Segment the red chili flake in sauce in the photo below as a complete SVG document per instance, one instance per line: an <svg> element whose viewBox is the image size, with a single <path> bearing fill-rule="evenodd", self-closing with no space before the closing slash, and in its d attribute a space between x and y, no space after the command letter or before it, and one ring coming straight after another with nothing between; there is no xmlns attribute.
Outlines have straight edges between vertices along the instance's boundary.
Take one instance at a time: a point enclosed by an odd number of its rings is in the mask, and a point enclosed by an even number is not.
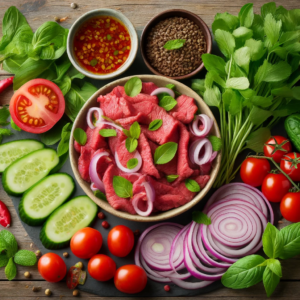
<svg viewBox="0 0 300 300"><path fill-rule="evenodd" d="M74 39L74 52L77 59L81 66L92 73L101 74L106 74L114 72L124 64L129 55L131 47L131 41L129 33L125 26L118 20L109 16L98 16L90 19L83 23L77 32Z"/></svg>

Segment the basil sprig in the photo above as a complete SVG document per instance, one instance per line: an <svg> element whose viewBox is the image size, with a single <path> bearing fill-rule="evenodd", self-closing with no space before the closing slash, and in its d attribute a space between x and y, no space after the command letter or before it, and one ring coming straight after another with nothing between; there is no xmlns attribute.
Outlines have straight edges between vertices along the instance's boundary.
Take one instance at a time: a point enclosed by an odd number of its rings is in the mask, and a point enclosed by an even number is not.
<svg viewBox="0 0 300 300"><path fill-rule="evenodd" d="M168 142L158 147L155 151L154 156L154 160L155 164L165 164L171 161L174 157L177 151L178 145L177 143L173 142Z"/></svg>
<svg viewBox="0 0 300 300"><path fill-rule="evenodd" d="M125 142L126 149L131 153L135 151L138 145L138 143L137 139L139 138L141 131L140 124L139 126L138 122L134 122L131 126L129 130L123 129L123 133L127 136L127 138Z"/></svg>

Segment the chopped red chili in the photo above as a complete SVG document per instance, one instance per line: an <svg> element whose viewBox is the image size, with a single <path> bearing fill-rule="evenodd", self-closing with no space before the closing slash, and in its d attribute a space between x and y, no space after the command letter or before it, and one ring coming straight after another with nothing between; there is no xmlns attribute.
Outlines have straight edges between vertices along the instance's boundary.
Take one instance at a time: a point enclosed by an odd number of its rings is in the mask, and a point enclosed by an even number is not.
<svg viewBox="0 0 300 300"><path fill-rule="evenodd" d="M6 205L0 200L0 225L1 225L6 228L10 227L11 221L11 216L9 211Z"/></svg>
<svg viewBox="0 0 300 300"><path fill-rule="evenodd" d="M7 87L13 84L13 78L15 77L10 77L5 79L4 79L0 81L0 93L6 89Z"/></svg>

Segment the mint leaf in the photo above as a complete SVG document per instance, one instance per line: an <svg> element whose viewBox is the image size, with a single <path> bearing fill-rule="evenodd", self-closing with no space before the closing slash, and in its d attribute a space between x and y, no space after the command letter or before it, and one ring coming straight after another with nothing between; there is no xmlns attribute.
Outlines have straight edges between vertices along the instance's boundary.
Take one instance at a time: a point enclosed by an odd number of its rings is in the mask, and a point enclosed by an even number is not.
<svg viewBox="0 0 300 300"><path fill-rule="evenodd" d="M8 257L9 258L13 257L18 250L18 247L17 242L13 234L6 230L2 230L0 233L0 238L3 242L5 246L6 253Z"/></svg>
<svg viewBox="0 0 300 300"><path fill-rule="evenodd" d="M142 80L137 77L132 77L126 82L124 86L125 92L127 96L134 97L138 95L141 91L142 89Z"/></svg>
<svg viewBox="0 0 300 300"><path fill-rule="evenodd" d="M275 19L272 15L271 13L268 13L264 19L264 30L267 37L266 42L265 42L267 47L269 48L275 45L275 44L278 40L280 36L282 24L282 22L281 20L277 21Z"/></svg>
<svg viewBox="0 0 300 300"><path fill-rule="evenodd" d="M263 273L266 267L267 266L261 265L266 261L263 257L259 255L251 255L240 259L231 266L225 273L222 277L221 281L224 286L230 288L236 289L240 289L247 288L256 284L263 279Z"/></svg>
<svg viewBox="0 0 300 300"><path fill-rule="evenodd" d="M162 119L157 119L153 121L149 124L148 130L149 129L150 131L154 131L157 130L161 127L163 123Z"/></svg>
<svg viewBox="0 0 300 300"><path fill-rule="evenodd" d="M130 159L127 163L127 167L128 169L132 169L136 167L138 164L138 160L137 158L134 158Z"/></svg>
<svg viewBox="0 0 300 300"><path fill-rule="evenodd" d="M16 277L17 273L17 269L12 257L10 257L7 266L5 268L5 274L7 278L9 281L14 279Z"/></svg>
<svg viewBox="0 0 300 300"><path fill-rule="evenodd" d="M263 274L263 283L268 297L270 297L274 291L280 281L280 277L279 277L268 267L266 267Z"/></svg>
<svg viewBox="0 0 300 300"><path fill-rule="evenodd" d="M266 51L265 50L263 42L259 40L258 41L253 39L249 39L245 41L245 46L248 47L250 51L250 55L251 61L256 61L262 58L264 55Z"/></svg>
<svg viewBox="0 0 300 300"><path fill-rule="evenodd" d="M37 258L34 252L27 250L20 250L15 254L14 258L14 262L20 265L25 266L32 266L36 264L37 260Z"/></svg>
<svg viewBox="0 0 300 300"><path fill-rule="evenodd" d="M169 96L164 96L159 102L159 106L163 108L167 111L169 111L174 108L177 104L177 102L173 97Z"/></svg>
<svg viewBox="0 0 300 300"><path fill-rule="evenodd" d="M10 115L10 113L7 107L5 106L1 108L0 111L0 124L1 126L5 126L9 124L9 122L7 122L7 120Z"/></svg>
<svg viewBox="0 0 300 300"><path fill-rule="evenodd" d="M116 130L112 129L101 129L99 132L100 135L104 137L110 137L117 136L117 134Z"/></svg>
<svg viewBox="0 0 300 300"><path fill-rule="evenodd" d="M253 5L252 3L247 3L249 4L245 4L241 9L238 15L240 20L240 25L245 27L250 28L252 25L254 20Z"/></svg>
<svg viewBox="0 0 300 300"><path fill-rule="evenodd" d="M95 192L94 190L94 195L98 198L104 201L107 201L106 195L102 192L100 190L96 190Z"/></svg>
<svg viewBox="0 0 300 300"><path fill-rule="evenodd" d="M1 254L0 252L0 268L6 266L8 263L9 259L5 253Z"/></svg>
<svg viewBox="0 0 300 300"><path fill-rule="evenodd" d="M199 192L201 189L198 183L194 180L190 179L186 179L185 181L185 185L188 190L192 192Z"/></svg>
<svg viewBox="0 0 300 300"><path fill-rule="evenodd" d="M222 148L222 142L221 138L218 137L213 135L211 135L207 137L209 141L210 141L212 145L213 151L220 151Z"/></svg>
<svg viewBox="0 0 300 300"><path fill-rule="evenodd" d="M173 182L180 176L178 175L167 175L166 178L169 183Z"/></svg>
<svg viewBox="0 0 300 300"><path fill-rule="evenodd" d="M140 135L141 131L141 129L139 123L135 121L131 126L129 132L130 132L130 136L133 138L138 139Z"/></svg>
<svg viewBox="0 0 300 300"><path fill-rule="evenodd" d="M85 131L84 130L80 128L76 128L73 133L73 136L74 138L78 143L79 144L83 146L86 144L87 140L87 135Z"/></svg>
<svg viewBox="0 0 300 300"><path fill-rule="evenodd" d="M198 211L193 211L192 214L192 220L197 223L199 224L210 225L211 223L211 218L206 215L205 213Z"/></svg>
<svg viewBox="0 0 300 300"><path fill-rule="evenodd" d="M288 259L300 254L300 223L296 223L289 225L280 230L280 235L282 236L283 244L283 249L279 257L282 259Z"/></svg>
<svg viewBox="0 0 300 300"><path fill-rule="evenodd" d="M131 153L135 151L138 145L138 141L136 139L129 137L128 137L125 142L126 149Z"/></svg>
<svg viewBox="0 0 300 300"><path fill-rule="evenodd" d="M250 84L248 78L246 77L237 77L235 78L229 78L226 82L226 87L238 90L244 90L248 88L249 88Z"/></svg>
<svg viewBox="0 0 300 300"><path fill-rule="evenodd" d="M114 176L113 179L113 186L114 190L117 195L118 196L122 198L128 198L132 197L132 190L133 186L131 182L124 178L120 176Z"/></svg>
<svg viewBox="0 0 300 300"><path fill-rule="evenodd" d="M224 60L224 59L219 56L214 55L210 54L203 54L201 57L205 67L207 70L208 71L213 71L217 72L220 76L227 76L227 74L225 70L225 66L226 64ZM196 80L192 81L195 82L195 81ZM193 86L192 88L194 89Z"/></svg>
<svg viewBox="0 0 300 300"><path fill-rule="evenodd" d="M173 142L168 142L156 148L154 155L154 163L157 164L165 164L169 162L174 158L177 151L178 145L177 143Z"/></svg>
<svg viewBox="0 0 300 300"><path fill-rule="evenodd" d="M270 258L274 258L274 259L280 256L280 255L283 250L283 242L282 237L279 231L275 226L270 223L268 223L265 229L262 237L263 249L266 255Z"/></svg>
<svg viewBox="0 0 300 300"><path fill-rule="evenodd" d="M173 39L175 40L171 40L167 41L163 47L168 50L181 49L179 48L183 47L186 40L184 39Z"/></svg>
<svg viewBox="0 0 300 300"><path fill-rule="evenodd" d="M215 39L218 44L219 47L221 52L228 58L233 54L235 47L235 40L232 34L229 32L219 29L215 31Z"/></svg>
<svg viewBox="0 0 300 300"><path fill-rule="evenodd" d="M246 142L246 148L250 149L257 153L263 152L264 145L268 140L271 136L270 128L262 127L257 130L253 132L247 137Z"/></svg>

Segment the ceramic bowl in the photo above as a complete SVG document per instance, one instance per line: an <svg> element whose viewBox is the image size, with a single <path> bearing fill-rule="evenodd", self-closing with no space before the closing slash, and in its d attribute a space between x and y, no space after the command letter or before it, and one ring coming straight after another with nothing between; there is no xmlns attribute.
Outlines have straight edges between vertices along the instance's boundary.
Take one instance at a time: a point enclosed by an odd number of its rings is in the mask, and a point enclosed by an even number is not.
<svg viewBox="0 0 300 300"><path fill-rule="evenodd" d="M130 67L134 60L136 56L138 48L138 37L135 29L133 25L125 15L120 12L116 10L110 9L97 9L88 12L84 14L76 20L70 29L67 41L67 53L70 60L74 67L80 72L86 76L94 79L103 80L111 79L120 75L124 72ZM98 16L110 16L120 21L124 24L128 31L130 35L131 41L131 50L129 56L124 64L120 68L115 71L111 73L105 74L97 74L90 72L82 67L78 62L74 54L73 43L75 35L77 31L83 23L92 18Z"/></svg>
<svg viewBox="0 0 300 300"><path fill-rule="evenodd" d="M181 17L186 18L194 22L202 31L206 40L207 46L206 53L211 53L212 47L212 37L209 29L206 23L197 15L189 11L181 9L172 9L160 13L154 17L148 22L143 31L141 37L140 46L143 59L145 63L152 73L170 78L177 80L180 80L192 77L202 70L204 67L203 61L199 66L199 67L190 73L185 75L173 77L167 76L160 73L151 65L147 57L146 50L147 38L150 31L157 23L168 18L175 17Z"/></svg>
<svg viewBox="0 0 300 300"><path fill-rule="evenodd" d="M78 171L78 161L79 155L75 150L73 144L74 144L73 133L74 129L79 127L84 129L86 126L86 116L88 111L91 107L100 106L96 99L101 95L105 95L111 92L113 88L119 85L124 86L125 84L131 77L126 77L112 82L102 87L87 101L77 116L75 120L71 134L70 143L70 154L71 166L77 181L87 195L98 205L103 209L115 216L133 221L144 222L160 221L168 219L181 214L186 211L202 200L207 193L211 188L215 180L219 170L221 161L221 153L219 153L213 163L213 167L210 175L210 179L206 185L191 201L180 207L171 209L167 211L156 213L147 217L136 215L132 215L126 212L119 211L110 206L110 204L97 198L90 189L90 184L82 179ZM144 82L154 82L157 86L162 87L166 86L166 84L174 84L179 92L194 98L201 112L207 115L214 120L214 124L211 133L219 137L220 137L220 132L216 121L213 114L210 109L199 95L187 86L177 81L160 76L152 75L139 75L138 77Z"/></svg>

